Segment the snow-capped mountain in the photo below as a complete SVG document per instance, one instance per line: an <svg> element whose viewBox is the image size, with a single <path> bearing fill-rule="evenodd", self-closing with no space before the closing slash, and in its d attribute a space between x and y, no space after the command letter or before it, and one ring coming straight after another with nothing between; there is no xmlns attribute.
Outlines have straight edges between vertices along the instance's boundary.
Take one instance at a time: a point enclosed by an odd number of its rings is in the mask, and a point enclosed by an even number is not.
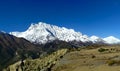
<svg viewBox="0 0 120 71"><path fill-rule="evenodd" d="M107 38L101 38L96 36L92 36L89 38L91 42L92 41L94 43L100 43L113 44L119 44L120 43L120 39L117 38L113 36L105 37Z"/></svg>
<svg viewBox="0 0 120 71"><path fill-rule="evenodd" d="M113 44L120 43L120 40L112 36L106 38L102 38L95 36L88 37L87 35L83 35L82 33L78 32L76 32L72 29L68 29L64 27L60 27L53 25L48 24L41 22L37 23L39 24L31 24L31 26L24 32L10 32L10 34L11 34L18 37L22 37L34 43L36 43L43 44L57 39L60 40L68 42L71 41L78 41L78 42L80 41L84 43L87 42L99 43L103 42L101 43Z"/></svg>
<svg viewBox="0 0 120 71"><path fill-rule="evenodd" d="M60 27L53 25L48 24L41 22L37 23L39 24L30 24L32 25L28 28L29 29L24 32L13 32L9 33L11 34L18 37L22 37L32 42L37 43L45 43L49 41L53 41L53 40L57 39L68 42L71 41L75 41L73 40L78 41L86 42L90 41L88 37L88 36L81 34L83 33L77 32L76 32L72 29L68 29L64 27Z"/></svg>
<svg viewBox="0 0 120 71"><path fill-rule="evenodd" d="M120 43L120 39L114 37L114 36L110 36L102 39L106 42L104 43L112 44L116 44Z"/></svg>
<svg viewBox="0 0 120 71"><path fill-rule="evenodd" d="M101 38L96 36L92 36L89 38L91 42L92 41L94 43L104 43L105 41Z"/></svg>

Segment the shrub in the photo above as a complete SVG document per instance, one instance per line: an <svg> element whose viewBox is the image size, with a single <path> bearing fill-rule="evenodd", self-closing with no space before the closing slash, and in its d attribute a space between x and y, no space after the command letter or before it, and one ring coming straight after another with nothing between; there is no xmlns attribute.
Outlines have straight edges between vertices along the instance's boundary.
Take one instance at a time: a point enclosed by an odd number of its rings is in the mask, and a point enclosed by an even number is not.
<svg viewBox="0 0 120 71"><path fill-rule="evenodd" d="M97 56L93 55L92 54L92 58L95 58Z"/></svg>
<svg viewBox="0 0 120 71"><path fill-rule="evenodd" d="M115 64L117 62L113 60L108 60L107 63L110 67L111 66Z"/></svg>
<svg viewBox="0 0 120 71"><path fill-rule="evenodd" d="M100 52L108 51L108 49L101 48L97 50Z"/></svg>
<svg viewBox="0 0 120 71"><path fill-rule="evenodd" d="M108 60L107 63L109 66L116 65L120 65L120 61L118 60Z"/></svg>

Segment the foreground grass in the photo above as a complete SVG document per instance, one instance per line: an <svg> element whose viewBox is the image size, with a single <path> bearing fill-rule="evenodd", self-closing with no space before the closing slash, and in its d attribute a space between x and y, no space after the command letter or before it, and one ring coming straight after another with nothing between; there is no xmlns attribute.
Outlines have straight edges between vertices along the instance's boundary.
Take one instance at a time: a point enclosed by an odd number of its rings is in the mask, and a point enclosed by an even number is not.
<svg viewBox="0 0 120 71"><path fill-rule="evenodd" d="M21 62L20 61L10 66L6 69L3 70L6 71L45 71L50 70L52 66L54 66L59 59L63 57L63 55L65 55L68 50L69 49L59 49L61 50L56 50L58 51L54 52L51 54L41 59L40 58L36 59L32 60L34 59L28 59L24 61L24 64L21 68Z"/></svg>
<svg viewBox="0 0 120 71"><path fill-rule="evenodd" d="M69 53L64 56L64 58L60 59L60 60L52 69L52 71L120 71L120 46L100 46L102 47L91 49L82 49L79 51L74 51Z"/></svg>
<svg viewBox="0 0 120 71"><path fill-rule="evenodd" d="M6 71L120 71L120 46L100 46L98 47L87 47L75 49L60 49L42 58L34 59L28 59L24 60L23 64L22 66L20 61L12 65L11 65L6 69L3 70Z"/></svg>

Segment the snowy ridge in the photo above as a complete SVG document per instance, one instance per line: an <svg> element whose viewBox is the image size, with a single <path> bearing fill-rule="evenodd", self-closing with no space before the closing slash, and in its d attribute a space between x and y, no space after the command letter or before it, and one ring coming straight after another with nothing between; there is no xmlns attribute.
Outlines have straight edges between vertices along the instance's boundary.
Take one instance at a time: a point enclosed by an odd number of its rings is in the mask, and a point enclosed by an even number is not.
<svg viewBox="0 0 120 71"><path fill-rule="evenodd" d="M24 32L13 32L9 33L11 34L18 37L22 37L32 42L39 43L45 43L49 41L53 41L53 40L57 39L68 42L71 41L75 41L73 40L79 41L86 42L90 41L88 37L89 36L83 35L81 34L83 33L77 32L76 32L72 29L68 29L64 27L60 27L53 25L48 24L41 22L37 23L39 24L33 24L35 25L31 24L32 25L28 28L29 29Z"/></svg>
<svg viewBox="0 0 120 71"><path fill-rule="evenodd" d="M72 29L68 29L64 27L60 27L53 25L48 24L41 22L37 23L39 24L31 24L31 26L24 32L10 32L10 34L11 34L18 37L22 37L34 43L44 44L45 43L52 41L56 39L68 42L70 41L74 41L75 39L75 41L90 42L97 43L101 42L109 44L113 44L120 43L120 40L112 36L112 37L103 38L103 39L99 37L95 36L88 37L87 35L83 35L83 34L79 32L76 32Z"/></svg>
<svg viewBox="0 0 120 71"><path fill-rule="evenodd" d="M110 36L102 39L106 42L104 43L113 44L119 44L120 43L120 39L118 39L113 36Z"/></svg>
<svg viewBox="0 0 120 71"><path fill-rule="evenodd" d="M91 36L90 39L93 43L104 43L105 42L102 38L95 36Z"/></svg>

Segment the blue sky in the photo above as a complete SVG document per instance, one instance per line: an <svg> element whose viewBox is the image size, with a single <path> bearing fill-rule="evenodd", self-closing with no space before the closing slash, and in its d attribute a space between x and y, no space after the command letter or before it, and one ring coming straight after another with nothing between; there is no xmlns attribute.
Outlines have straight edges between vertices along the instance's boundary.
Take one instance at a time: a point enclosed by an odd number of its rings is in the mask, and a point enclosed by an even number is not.
<svg viewBox="0 0 120 71"><path fill-rule="evenodd" d="M69 28L72 28L83 33L89 35L87 36L96 35L100 37L106 37L112 35L116 37L120 38L120 0L0 0L0 30L7 32L16 31L24 31L29 27L31 23L36 23L41 21L44 22L55 25L62 26Z"/></svg>

